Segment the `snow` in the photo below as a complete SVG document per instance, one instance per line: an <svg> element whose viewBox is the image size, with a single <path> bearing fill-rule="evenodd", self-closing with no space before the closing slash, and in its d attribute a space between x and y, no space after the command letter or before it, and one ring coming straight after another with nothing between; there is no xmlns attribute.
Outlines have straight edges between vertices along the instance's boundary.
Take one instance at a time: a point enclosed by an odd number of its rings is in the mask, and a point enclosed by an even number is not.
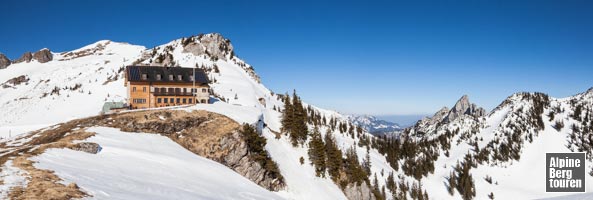
<svg viewBox="0 0 593 200"><path fill-rule="evenodd" d="M26 176L27 174L26 172L16 167L12 166L12 160L8 160L0 170L0 180L4 180L0 186L0 199L6 199L8 194L8 192L12 187L23 186L27 184Z"/></svg>
<svg viewBox="0 0 593 200"><path fill-rule="evenodd" d="M73 119L95 115L99 113L105 101L121 101L126 97L125 89L121 76L117 81L106 83L108 78L117 76L117 70L125 65L131 64L141 53L145 48L141 46L105 41L101 41L71 52L78 51L94 47L99 44L105 45L104 49L87 56L66 60L61 60L66 58L60 54L55 53L52 61L45 63L39 63L35 61L13 64L0 72L0 85L12 78L25 75L30 79L27 84L23 83L12 88L0 88L0 103L3 108L0 112L0 127L13 126L26 126L34 124L53 124ZM49 95L55 87L61 88L60 95ZM81 84L81 88L73 91L64 88L75 86L77 84ZM49 94L43 97L45 93Z"/></svg>
<svg viewBox="0 0 593 200"><path fill-rule="evenodd" d="M555 197L549 198L545 198L545 200L593 200L593 193L585 193L583 194L574 194L562 196Z"/></svg>
<svg viewBox="0 0 593 200"><path fill-rule="evenodd" d="M50 126L52 124L33 124L29 125L11 126L1 126L0 129L0 140L4 139L8 139L8 138L26 133L46 127Z"/></svg>
<svg viewBox="0 0 593 200"><path fill-rule="evenodd" d="M210 160L193 154L166 137L154 134L121 132L117 129L102 127L94 127L87 130L96 133L96 135L84 141L98 143L103 149L97 154L92 154L66 149L51 149L34 158L36 168L52 170L67 183L74 182L86 192L93 196L91 199L280 199L280 197L268 191L219 163Z"/></svg>
<svg viewBox="0 0 593 200"><path fill-rule="evenodd" d="M277 164L287 184L286 189L279 192L269 192L222 165L193 154L166 138L158 135L139 133L125 133L115 129L100 127L90 128L98 134L86 140L99 143L104 149L96 155L65 149L51 149L36 158L36 167L53 170L67 182L74 182L98 199L169 199L173 198L186 199L345 199L343 192L328 178L316 177L314 170L309 162L306 147L293 147L287 137L275 138L274 132L279 132L281 113L272 108L283 108L282 101L249 73L252 67L236 57L213 61L205 55L196 56L191 53L184 53L179 39L157 47L159 54L168 46L173 47L171 52L177 65L187 67L217 65L221 73L209 73L210 80L217 80L211 84L212 89L225 100L206 105L182 106L159 109L204 110L222 114L238 122L258 125L258 129L267 140L266 150ZM18 139L18 135L53 124L98 114L104 102L125 100L126 94L122 74L117 72L123 66L131 64L147 51L145 47L103 40L70 52L93 51L89 55L73 59L59 53L54 53L54 60L43 64L36 62L14 64L0 72L0 84L12 78L25 74L31 80L26 84L0 89L0 136L6 141L8 135L12 136L9 145L21 144L29 139ZM476 199L485 199L488 193L494 192L496 199L524 199L554 197L564 193L545 193L544 170L545 152L569 152L565 145L568 128L574 121L567 120L563 131L557 132L551 127L551 123L544 118L546 129L534 138L534 143L524 143L520 161L514 161L504 166L480 166L472 171L477 190ZM464 142L455 146L456 135L448 158L441 154L435 164L435 172L421 181L432 199L460 199L459 194L449 195L443 183L453 167L472 147ZM478 145L483 147L492 140L500 124L517 119L507 117L513 108L505 106L478 122L464 118L449 126L468 130L470 126L479 123L484 125L477 136L483 138ZM376 174L382 187L388 173L393 172L397 181L413 181L411 177L398 178L404 172L393 170L382 154L370 149L372 180ZM367 154L366 148L355 145L360 140L335 131L331 133L343 151L355 147L360 162ZM24 184L8 161L2 169L2 180L6 183L0 191L6 192L8 183ZM334 117L341 122L348 122L349 118L337 112L323 109L305 103L327 118ZM590 102L593 91L573 97L553 100L567 108L569 99L580 98ZM60 95L43 95L52 91L56 87L61 88ZM489 174L497 184L489 184L482 179ZM72 87L78 83L82 84L80 89L72 91L63 88ZM321 126L319 131L325 136L328 127ZM108 78L117 76L118 80L107 82ZM374 128L384 128L384 124L375 124ZM306 162L301 166L299 157L305 158ZM588 184L587 191L593 192L592 184ZM104 49L94 51L98 45L104 46ZM565 113L556 117L567 119ZM574 198L591 197L585 194ZM587 168L591 168L591 163L587 161ZM586 182L592 182L589 175ZM370 123L370 119L360 121Z"/></svg>

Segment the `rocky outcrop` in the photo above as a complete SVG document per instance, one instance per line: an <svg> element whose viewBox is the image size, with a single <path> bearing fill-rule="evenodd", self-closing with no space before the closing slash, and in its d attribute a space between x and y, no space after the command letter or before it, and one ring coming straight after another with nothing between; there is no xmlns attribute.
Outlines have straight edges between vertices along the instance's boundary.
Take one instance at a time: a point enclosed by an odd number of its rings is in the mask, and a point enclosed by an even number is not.
<svg viewBox="0 0 593 200"><path fill-rule="evenodd" d="M30 62L32 60L33 56L34 55L30 52L25 52L20 58L16 59L13 63Z"/></svg>
<svg viewBox="0 0 593 200"><path fill-rule="evenodd" d="M183 52L186 53L191 52L194 56L207 55L215 60L219 59L223 60L227 60L227 58L232 58L234 54L233 47L228 39L224 38L221 34L215 33L208 34L202 34L182 40Z"/></svg>
<svg viewBox="0 0 593 200"><path fill-rule="evenodd" d="M101 146L99 144L91 142L82 142L80 143L76 143L71 149L78 151L87 152L87 153L96 154L101 150Z"/></svg>
<svg viewBox="0 0 593 200"><path fill-rule="evenodd" d="M30 79L25 75L23 75L13 78L10 79L5 82L6 83L1 84L2 88L7 88L16 86L24 83L27 84Z"/></svg>
<svg viewBox="0 0 593 200"><path fill-rule="evenodd" d="M280 179L276 178L271 174L259 163L254 161L249 157L246 143L245 143L238 132L234 132L234 133L225 137L220 140L220 150L224 151L228 151L228 155L221 157L222 161L220 162L261 186L264 186L267 190L277 191L284 188L284 183Z"/></svg>
<svg viewBox="0 0 593 200"><path fill-rule="evenodd" d="M53 56L50 50L45 48L41 50L36 52L33 54L33 58L39 62L40 63L45 63L51 61L53 58Z"/></svg>
<svg viewBox="0 0 593 200"><path fill-rule="evenodd" d="M457 101L455 105L451 110L448 115L445 119L445 122L449 122L454 120L460 117L460 116L467 115L472 116L477 118L485 115L486 111L482 108L474 104L469 102L469 99L467 95L464 95Z"/></svg>
<svg viewBox="0 0 593 200"><path fill-rule="evenodd" d="M247 144L238 131L240 126L237 122L225 116L218 114L205 111L196 111L192 112L180 111L147 111L112 115L108 118L93 122L84 126L100 125L119 128L124 131L131 132L157 133L168 137L188 150L198 155L218 162L232 169L238 173L259 185L271 191L279 191L285 187L283 176L277 177L274 172L270 171L264 166L250 157Z"/></svg>
<svg viewBox="0 0 593 200"><path fill-rule="evenodd" d="M0 69L3 69L9 66L11 63L10 59L8 59L5 55L0 53Z"/></svg>
<svg viewBox="0 0 593 200"><path fill-rule="evenodd" d="M343 190L346 197L350 200L375 200L376 198L367 184L363 183L359 185L355 183L351 183L353 184L350 184Z"/></svg>

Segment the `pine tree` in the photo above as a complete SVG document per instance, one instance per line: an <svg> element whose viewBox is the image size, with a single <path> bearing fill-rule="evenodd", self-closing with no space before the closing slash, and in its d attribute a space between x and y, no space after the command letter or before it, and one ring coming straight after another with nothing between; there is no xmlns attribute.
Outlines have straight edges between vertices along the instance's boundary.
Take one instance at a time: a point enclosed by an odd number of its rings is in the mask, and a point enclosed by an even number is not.
<svg viewBox="0 0 593 200"><path fill-rule="evenodd" d="M282 131L290 136L291 141L294 147L298 145L298 144L302 144L306 141L308 133L307 118L307 114L305 110L302 105L302 103L295 90L292 97L292 101L288 94L286 94L284 99L285 107L282 117L281 124L282 122Z"/></svg>
<svg viewBox="0 0 593 200"><path fill-rule="evenodd" d="M349 178L351 183L355 183L360 184L366 181L368 182L368 176L362 168L358 160L358 156L354 147L352 147L346 151L346 158L345 163L346 173Z"/></svg>
<svg viewBox="0 0 593 200"><path fill-rule="evenodd" d="M292 99L294 110L294 118L293 122L294 124L293 126L294 130L292 130L293 137L296 139L297 143L301 144L304 143L307 138L308 132L308 127L306 123L307 121L307 114L304 108L300 99L296 93L296 89L294 92L293 90L293 101Z"/></svg>
<svg viewBox="0 0 593 200"><path fill-rule="evenodd" d="M455 168L456 173L457 171L456 182L456 187L457 191L461 194L464 200L468 200L473 199L474 196L475 198L475 187L472 175L471 176L470 170L472 166L472 164L471 160L465 159L463 163L458 164Z"/></svg>
<svg viewBox="0 0 593 200"><path fill-rule="evenodd" d="M325 135L325 139L324 137L325 142L326 158L327 158L326 165L327 168L331 178L335 181L339 179L340 171L342 167L342 153L335 142L335 140L331 133L329 129Z"/></svg>
<svg viewBox="0 0 593 200"><path fill-rule="evenodd" d="M391 194L395 194L397 188L396 187L395 181L394 178L393 172L390 172L387 178L386 183L387 188L393 193Z"/></svg>
<svg viewBox="0 0 593 200"><path fill-rule="evenodd" d="M277 178L282 180L282 177L278 168L275 162L271 160L265 148L266 143L266 139L258 134L254 126L244 123L240 132L242 137L245 141L247 145L247 149L248 153L250 159L255 161L259 163L262 167L266 169L273 178Z"/></svg>
<svg viewBox="0 0 593 200"><path fill-rule="evenodd" d="M326 157L325 156L325 145L321 137L321 135L318 128L316 126L313 131L311 140L309 143L309 148L308 152L309 158L311 162L314 166L315 167L316 175L317 176L325 177L325 167L326 169L325 161Z"/></svg>
<svg viewBox="0 0 593 200"><path fill-rule="evenodd" d="M448 182L447 189L450 195L453 195L456 187L456 181L457 179L455 174L452 170L448 178L447 179Z"/></svg>
<svg viewBox="0 0 593 200"><path fill-rule="evenodd" d="M364 159L363 157L363 161L362 166L366 173L369 174L371 173L371 164L370 157L370 153L367 149L367 153L365 157Z"/></svg>

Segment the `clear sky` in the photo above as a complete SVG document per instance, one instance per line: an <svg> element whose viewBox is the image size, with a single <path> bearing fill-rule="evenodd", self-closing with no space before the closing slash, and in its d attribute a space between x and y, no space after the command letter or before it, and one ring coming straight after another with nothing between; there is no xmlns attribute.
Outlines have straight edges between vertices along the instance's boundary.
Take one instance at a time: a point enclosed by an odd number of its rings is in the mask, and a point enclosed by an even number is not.
<svg viewBox="0 0 593 200"><path fill-rule="evenodd" d="M296 89L307 102L346 113L389 114L431 114L443 106L451 106L464 94L468 94L471 101L491 110L508 96L517 91L541 91L557 97L563 97L584 91L593 86L593 1L584 0L550 1L539 0L523 1L506 0L478 1L332 1L208 1L201 2L165 1L9 1L3 1L0 13L0 51L13 60L26 51L33 51L46 47L56 52L72 50L102 39L125 42L152 47L180 37L201 33L218 32L231 39L238 56L253 65L268 88L280 93Z"/></svg>

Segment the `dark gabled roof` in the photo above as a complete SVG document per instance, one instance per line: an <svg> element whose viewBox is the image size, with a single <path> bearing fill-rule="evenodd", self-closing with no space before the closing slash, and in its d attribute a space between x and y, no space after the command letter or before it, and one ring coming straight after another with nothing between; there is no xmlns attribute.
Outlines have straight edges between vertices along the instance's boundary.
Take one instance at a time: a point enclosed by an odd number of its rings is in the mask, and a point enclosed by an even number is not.
<svg viewBox="0 0 593 200"><path fill-rule="evenodd" d="M193 72L194 68L171 67L153 66L126 66L126 76L128 81L137 82L156 82L179 83L193 83L190 77ZM208 84L209 82L204 70L195 68L195 72L195 76L194 74L196 84ZM142 79L142 74L146 74L146 79ZM173 75L173 80L169 80L169 75ZM161 78L160 80L157 80L157 75L160 74ZM182 76L181 80L178 79L178 75Z"/></svg>

